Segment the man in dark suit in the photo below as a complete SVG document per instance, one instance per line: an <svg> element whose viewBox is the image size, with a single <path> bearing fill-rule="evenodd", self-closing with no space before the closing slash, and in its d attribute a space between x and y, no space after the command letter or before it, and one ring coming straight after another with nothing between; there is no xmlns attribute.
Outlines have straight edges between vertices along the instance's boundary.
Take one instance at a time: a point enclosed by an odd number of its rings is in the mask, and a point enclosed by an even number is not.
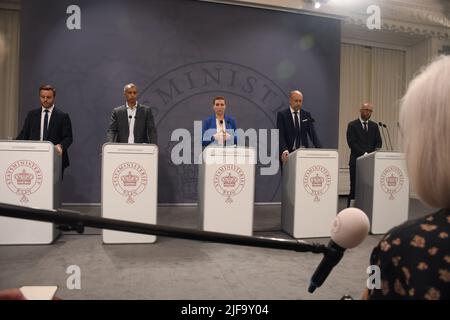
<svg viewBox="0 0 450 320"><path fill-rule="evenodd" d="M130 143L142 143L157 144L157 134L153 115L150 107L137 103L137 95L138 93L136 84L129 83L124 88L124 93L126 104L113 109L109 126L107 133L107 142Z"/></svg>
<svg viewBox="0 0 450 320"><path fill-rule="evenodd" d="M347 206L350 206L350 202L355 196L356 163L357 158L365 154L373 152L382 147L382 142L378 126L375 122L369 120L373 111L373 106L367 102L361 106L359 119L352 121L348 124L346 136L347 136L347 142L351 150L349 165L350 169L350 193Z"/></svg>
<svg viewBox="0 0 450 320"><path fill-rule="evenodd" d="M65 168L69 166L68 148L73 142L71 121L69 115L55 107L54 103L56 95L56 91L51 85L46 85L39 88L39 94L41 106L40 108L31 110L27 115L23 127L16 140L30 140L51 141L55 146L56 151L62 158L62 174Z"/></svg>
<svg viewBox="0 0 450 320"><path fill-rule="evenodd" d="M235 135L236 125L236 121L232 117L225 115L226 103L224 97L220 96L216 96L213 100L213 109L215 114L209 117L202 122L202 146L207 146L212 143L215 143L219 145L237 144L237 136Z"/></svg>
<svg viewBox="0 0 450 320"><path fill-rule="evenodd" d="M300 147L308 148L309 146L308 135L314 147L321 148L321 145L318 139L313 125L314 121L309 112L302 110L303 99L303 95L300 91L296 90L291 92L290 97L290 108L277 113L277 127L279 130L279 152L282 163L286 162L289 154Z"/></svg>

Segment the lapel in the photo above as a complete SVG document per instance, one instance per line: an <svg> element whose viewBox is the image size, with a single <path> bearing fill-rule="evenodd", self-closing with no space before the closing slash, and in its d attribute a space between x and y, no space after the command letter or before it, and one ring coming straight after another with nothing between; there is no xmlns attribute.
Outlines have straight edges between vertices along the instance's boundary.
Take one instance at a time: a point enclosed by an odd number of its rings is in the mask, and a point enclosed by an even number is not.
<svg viewBox="0 0 450 320"><path fill-rule="evenodd" d="M142 107L138 104L137 106L135 118L134 129L134 135L136 140L136 133L138 129L136 129L144 124L144 108Z"/></svg>
<svg viewBox="0 0 450 320"><path fill-rule="evenodd" d="M295 127L294 123L293 118L290 107L286 110L285 117L287 117L287 121L290 127L290 132L294 133L293 132L295 131Z"/></svg>
<svg viewBox="0 0 450 320"><path fill-rule="evenodd" d="M58 115L58 110L54 106L48 125L47 139L51 136L51 132L52 132L54 126L58 119L57 120L59 113Z"/></svg>
<svg viewBox="0 0 450 320"><path fill-rule="evenodd" d="M127 108L125 104L119 111L119 116L118 114L119 119L119 123L123 123L125 125L121 126L119 124L119 128L121 127L126 128L125 136L128 140L129 130L129 124L128 119Z"/></svg>

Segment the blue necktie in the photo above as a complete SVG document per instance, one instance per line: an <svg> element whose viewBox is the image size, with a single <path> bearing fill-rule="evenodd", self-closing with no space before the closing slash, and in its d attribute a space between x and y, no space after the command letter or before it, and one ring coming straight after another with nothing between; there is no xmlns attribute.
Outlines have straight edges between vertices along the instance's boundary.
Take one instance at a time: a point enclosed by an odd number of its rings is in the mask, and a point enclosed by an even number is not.
<svg viewBox="0 0 450 320"><path fill-rule="evenodd" d="M44 110L45 114L44 121L43 138L42 140L47 140L48 130L48 115L49 111L48 110Z"/></svg>

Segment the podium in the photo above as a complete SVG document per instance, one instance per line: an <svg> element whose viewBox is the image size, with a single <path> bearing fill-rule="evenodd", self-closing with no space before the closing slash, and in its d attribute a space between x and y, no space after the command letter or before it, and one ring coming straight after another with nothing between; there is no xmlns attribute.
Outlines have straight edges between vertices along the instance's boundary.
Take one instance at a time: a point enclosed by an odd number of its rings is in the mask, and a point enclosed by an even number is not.
<svg viewBox="0 0 450 320"><path fill-rule="evenodd" d="M0 202L8 204L51 210L59 208L60 204L61 162L61 157L56 154L54 145L50 142L44 141L0 141L0 171L2 178L0 182ZM3 217L0 217L0 245L51 244L59 233L54 224L50 223Z"/></svg>
<svg viewBox="0 0 450 320"><path fill-rule="evenodd" d="M254 149L245 147L217 147L209 146L202 152L203 160L199 167L199 225L202 230L234 234L251 236L253 232L253 218L254 202L256 153Z"/></svg>
<svg viewBox="0 0 450 320"><path fill-rule="evenodd" d="M158 155L158 148L156 145L144 144L129 144L107 143L103 145L102 158L102 216L106 218L151 224L156 224L157 216ZM103 243L108 244L153 243L156 241L156 236L139 234L117 231L103 230Z"/></svg>
<svg viewBox="0 0 450 320"><path fill-rule="evenodd" d="M409 204L409 179L407 175L405 159L403 153L389 152L374 152L357 158L356 171L355 202L355 206L365 212L368 216L371 224L371 228L370 232L373 234L386 234L391 228L405 222L408 218Z"/></svg>
<svg viewBox="0 0 450 320"><path fill-rule="evenodd" d="M335 150L317 149L298 149L289 155L288 160L283 166L282 179L282 229L295 238L329 237L332 224L337 214L338 202L338 152Z"/></svg>

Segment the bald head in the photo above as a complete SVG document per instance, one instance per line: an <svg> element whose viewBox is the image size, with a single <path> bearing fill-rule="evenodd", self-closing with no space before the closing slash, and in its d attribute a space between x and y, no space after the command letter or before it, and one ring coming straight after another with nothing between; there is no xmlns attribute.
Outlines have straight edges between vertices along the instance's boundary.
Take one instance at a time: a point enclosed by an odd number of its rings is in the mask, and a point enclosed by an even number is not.
<svg viewBox="0 0 450 320"><path fill-rule="evenodd" d="M299 91L297 90L293 90L295 91L291 91L290 96L290 104L291 108L295 111L300 111L303 103L303 94Z"/></svg>
<svg viewBox="0 0 450 320"><path fill-rule="evenodd" d="M373 107L371 103L370 102L366 102L362 104L360 111L361 118L364 122L365 121L369 120L373 111Z"/></svg>

